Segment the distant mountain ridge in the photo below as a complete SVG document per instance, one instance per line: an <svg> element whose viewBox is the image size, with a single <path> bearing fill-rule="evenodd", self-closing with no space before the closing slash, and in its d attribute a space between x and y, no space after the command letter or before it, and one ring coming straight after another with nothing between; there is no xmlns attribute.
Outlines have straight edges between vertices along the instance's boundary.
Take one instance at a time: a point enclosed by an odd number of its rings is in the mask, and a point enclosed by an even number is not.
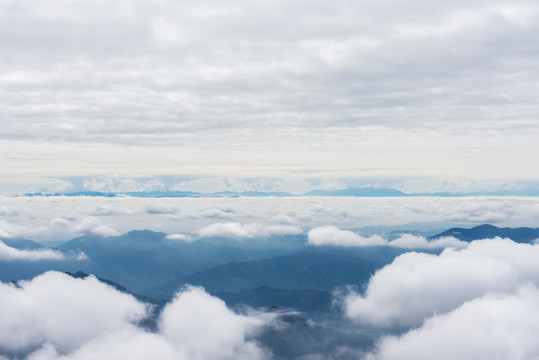
<svg viewBox="0 0 539 360"><path fill-rule="evenodd" d="M171 297L175 290L186 284L202 286L211 293L232 292L238 292L264 286L281 289L295 290L310 289L325 291L333 291L335 287L349 285L362 286L376 270L389 263L398 255L406 250L387 247L351 248L331 247L311 247L291 254L256 260L231 262L181 276L173 280L162 283L147 289L143 292L153 297L164 298Z"/></svg>
<svg viewBox="0 0 539 360"><path fill-rule="evenodd" d="M38 192L28 193L14 196L33 197L48 197L63 196L74 197L78 196L97 197L122 197L153 198L179 198L188 197L192 198L249 197L291 197L314 196L345 197L459 197L482 196L510 196L539 197L539 189L509 190L464 192L431 192L407 193L397 189L391 188L369 187L353 187L349 188L331 190L323 189L316 189L302 193L294 193L283 191L227 191L211 192L177 191L173 190L165 191L88 191L66 192Z"/></svg>
<svg viewBox="0 0 539 360"><path fill-rule="evenodd" d="M463 241L470 241L496 237L509 238L516 242L523 243L528 243L534 241L535 239L539 239L539 228L520 227L518 228L501 228L488 224L484 224L469 229L465 228L452 228L433 236L429 237L429 240L433 240L441 237L452 236Z"/></svg>

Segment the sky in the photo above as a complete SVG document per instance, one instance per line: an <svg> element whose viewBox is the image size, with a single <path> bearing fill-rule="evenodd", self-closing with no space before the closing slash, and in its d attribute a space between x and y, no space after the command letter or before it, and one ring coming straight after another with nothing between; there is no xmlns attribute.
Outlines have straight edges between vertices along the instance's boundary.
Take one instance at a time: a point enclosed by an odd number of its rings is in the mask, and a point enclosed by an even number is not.
<svg viewBox="0 0 539 360"><path fill-rule="evenodd" d="M426 179L435 185L440 178L456 181L530 181L538 179L539 132L538 65L539 5L533 0L436 2L420 0L392 1L242 1L133 1L1 0L0 7L0 165L3 189L9 191L13 184L46 182L72 176L132 177L169 175L298 179L306 177L372 179Z"/></svg>

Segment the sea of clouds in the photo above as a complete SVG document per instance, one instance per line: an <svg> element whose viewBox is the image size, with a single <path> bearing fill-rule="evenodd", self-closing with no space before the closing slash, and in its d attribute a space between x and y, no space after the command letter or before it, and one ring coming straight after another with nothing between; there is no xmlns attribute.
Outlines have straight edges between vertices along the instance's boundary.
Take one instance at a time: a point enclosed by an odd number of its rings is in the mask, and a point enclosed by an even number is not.
<svg viewBox="0 0 539 360"><path fill-rule="evenodd" d="M34 199L9 198L0 209L0 228L5 239L27 236L37 239L62 228L66 237L87 234L113 236L132 228L135 221L169 228L169 241L196 241L205 237L222 236L243 241L263 237L304 234L307 244L314 246L362 247L371 246L396 247L407 251L374 274L363 289L349 289L334 293L335 304L342 309L343 321L352 321L358 329L368 327L381 335L373 349L355 349L357 357L373 360L398 359L475 359L479 358L521 360L539 357L536 336L539 332L539 245L518 243L500 238L477 240L468 244L451 237L430 241L424 236L405 234L391 239L378 235L363 235L349 225L355 222L371 226L393 217L393 223L440 218L446 221L467 218L470 224L483 221L482 213L501 220L499 224L520 225L517 219L531 220L539 217L539 209L532 199L469 198L465 199L342 199L294 199L294 206L286 199L116 199L104 200L69 198ZM47 272L29 280L0 284L0 353L4 358L53 359L146 359L153 356L162 359L269 359L272 352L257 341L257 336L264 328L276 326L276 316L251 310L242 314L231 310L222 301L195 287L180 288L175 297L158 315L156 329L149 329L144 323L152 314L152 307L93 278L77 279L59 272ZM53 250L19 250L0 242L0 261L63 261L65 256ZM311 354L312 359L330 356L340 358L338 354ZM181 227L182 220L192 220L190 227Z"/></svg>

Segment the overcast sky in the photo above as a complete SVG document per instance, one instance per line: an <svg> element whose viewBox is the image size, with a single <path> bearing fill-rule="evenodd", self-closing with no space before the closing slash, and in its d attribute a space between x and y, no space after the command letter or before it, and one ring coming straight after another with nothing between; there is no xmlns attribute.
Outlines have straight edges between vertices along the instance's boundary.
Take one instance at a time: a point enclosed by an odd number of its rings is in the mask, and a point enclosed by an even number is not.
<svg viewBox="0 0 539 360"><path fill-rule="evenodd" d="M539 4L535 1L516 0L506 1L345 0L203 1L0 0L0 166L3 175L80 175L97 174L143 176L150 174L222 174L230 176L270 176L303 169L332 170L342 176L494 178L499 179L537 179L539 151L539 58Z"/></svg>

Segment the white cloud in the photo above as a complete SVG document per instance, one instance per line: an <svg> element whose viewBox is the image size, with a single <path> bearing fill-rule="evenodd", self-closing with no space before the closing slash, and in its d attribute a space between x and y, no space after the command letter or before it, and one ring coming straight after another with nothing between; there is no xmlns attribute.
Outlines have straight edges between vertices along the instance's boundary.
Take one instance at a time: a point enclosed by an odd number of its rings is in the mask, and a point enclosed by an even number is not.
<svg viewBox="0 0 539 360"><path fill-rule="evenodd" d="M13 224L4 220L0 220L0 238L8 238L29 237L33 238L42 236L48 233L49 230L45 227L41 227L43 226L33 228L15 224Z"/></svg>
<svg viewBox="0 0 539 360"><path fill-rule="evenodd" d="M350 247L373 246L387 246L410 249L434 249L450 247L459 248L463 248L468 246L467 242L461 241L453 237L445 237L431 241L422 236L417 236L409 234L402 234L399 238L389 241L381 236L375 235L368 237L364 237L358 234L348 230L342 230L332 225L326 225L326 226L315 228L308 232L308 243L317 246L337 246Z"/></svg>
<svg viewBox="0 0 539 360"><path fill-rule="evenodd" d="M262 224L256 223L243 224L234 222L228 223L215 223L196 231L200 237L211 237L218 236L242 239L246 238L261 237L265 237L269 236L269 232Z"/></svg>
<svg viewBox="0 0 539 360"><path fill-rule="evenodd" d="M270 355L252 340L252 336L273 319L274 315L264 314L253 316L239 315L228 309L223 301L209 295L203 289L189 287L177 293L173 301L165 307L159 318L157 332L149 332L136 324L149 315L149 308L131 296L120 292L90 276L84 279L76 279L62 273L48 272L29 281L21 282L19 288L12 284L0 284L0 351L7 351L15 354L33 352L27 358L31 360L40 360L141 359L156 358L165 360L182 359L188 360L199 359L223 360L228 359L266 359Z"/></svg>
<svg viewBox="0 0 539 360"><path fill-rule="evenodd" d="M118 231L110 227L103 224L99 218L93 216L89 216L82 219L80 223L72 228L72 231L76 233L91 234L101 236L117 236L121 234Z"/></svg>
<svg viewBox="0 0 539 360"><path fill-rule="evenodd" d="M460 250L446 249L439 255L410 252L397 257L393 262L375 273L370 280L364 295L352 293L345 298L346 315L356 320L381 326L397 324L408 326L420 325L424 319L437 314L450 311L458 307L463 303L491 292L513 292L522 283L539 281L539 264L536 260L539 255L539 246L535 245L516 243L508 239L493 239L473 241L467 248Z"/></svg>
<svg viewBox="0 0 539 360"><path fill-rule="evenodd" d="M539 358L539 345L536 339L536 335L539 331L539 289L531 284L520 287L515 293L500 293L488 294L464 303L456 309L446 314L435 316L426 320L422 326L399 337L386 337L381 341L376 352L366 358L370 360L402 360L406 359L425 360L437 359L442 360L451 360L455 359L468 360L481 358L488 359L501 359L522 360Z"/></svg>
<svg viewBox="0 0 539 360"><path fill-rule="evenodd" d="M398 238L388 242L387 245L395 247L413 249L434 249L450 247L455 248L466 248L469 244L468 242L462 241L454 237L443 237L430 241L426 238L422 236L417 236L409 234L403 234Z"/></svg>
<svg viewBox="0 0 539 360"><path fill-rule="evenodd" d="M0 284L0 310L2 321L0 325L0 347L9 350L22 350L49 343L62 352L68 352L77 349L81 344L107 332L114 331L128 330L135 325L131 324L146 317L146 308L133 297L119 292L107 285L100 282L92 275L84 279L76 279L62 273L48 272L28 281L21 281L18 288L12 284Z"/></svg>
<svg viewBox="0 0 539 360"><path fill-rule="evenodd" d="M61 253L50 249L36 250L21 250L7 246L7 245L0 240L0 260L5 260L9 261L14 260L26 260L30 261L45 260L63 260L65 256Z"/></svg>
<svg viewBox="0 0 539 360"><path fill-rule="evenodd" d="M268 226L258 223L253 223L243 224L235 222L229 222L227 223L215 223L198 230L197 233L200 237L209 237L220 236L240 239L251 238L264 238L273 234L278 235L294 235L302 233L302 229L296 226L282 225L272 225Z"/></svg>
<svg viewBox="0 0 539 360"><path fill-rule="evenodd" d="M342 230L332 225L327 225L313 229L308 232L308 243L317 246L361 246L382 245L386 245L388 241L377 235L369 237L363 237L351 231L346 230Z"/></svg>
<svg viewBox="0 0 539 360"><path fill-rule="evenodd" d="M167 234L165 238L169 240L177 240L189 242L194 240L188 235L184 234Z"/></svg>
<svg viewBox="0 0 539 360"><path fill-rule="evenodd" d="M265 357L264 353L254 342L246 340L249 335L253 335L255 331L264 325L265 321L259 318L250 317L236 314L227 308L224 302L208 294L202 288L188 288L177 294L174 300L164 309L160 319L159 329L164 338L176 344L181 344L181 348L189 354L192 359L260 359Z"/></svg>
<svg viewBox="0 0 539 360"><path fill-rule="evenodd" d="M62 218L54 218L51 220L51 224L56 226L65 227L71 227L71 223L66 219Z"/></svg>

